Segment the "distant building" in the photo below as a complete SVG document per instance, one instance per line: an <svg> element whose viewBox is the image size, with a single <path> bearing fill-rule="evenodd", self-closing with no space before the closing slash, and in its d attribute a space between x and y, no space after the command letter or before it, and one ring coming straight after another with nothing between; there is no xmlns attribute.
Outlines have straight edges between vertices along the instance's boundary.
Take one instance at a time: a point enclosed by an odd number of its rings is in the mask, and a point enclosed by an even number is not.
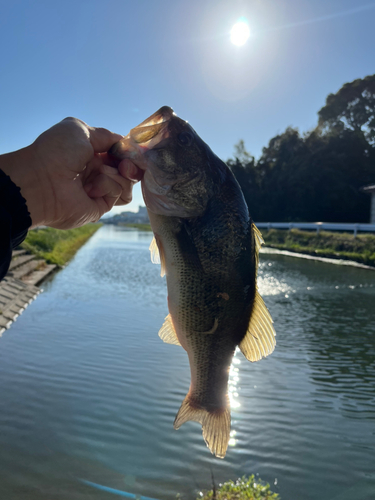
<svg viewBox="0 0 375 500"><path fill-rule="evenodd" d="M375 224L375 185L371 185L363 188L363 191L370 194L371 196L371 202L370 217L370 221L368 221L372 224Z"/></svg>
<svg viewBox="0 0 375 500"><path fill-rule="evenodd" d="M147 210L145 206L139 206L138 213L128 211L117 214L113 217L101 218L101 222L105 224L116 224L114 225L122 224L135 223L140 224L145 223L149 223L149 219Z"/></svg>
<svg viewBox="0 0 375 500"><path fill-rule="evenodd" d="M145 217L145 219L149 220L148 214L146 206L139 206L138 212L138 216L141 217Z"/></svg>

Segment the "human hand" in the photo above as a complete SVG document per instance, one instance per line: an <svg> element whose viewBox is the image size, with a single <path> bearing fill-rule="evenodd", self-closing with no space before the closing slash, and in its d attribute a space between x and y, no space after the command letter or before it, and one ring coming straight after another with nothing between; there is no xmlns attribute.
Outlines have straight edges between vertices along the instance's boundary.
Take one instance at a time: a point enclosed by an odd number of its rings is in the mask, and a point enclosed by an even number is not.
<svg viewBox="0 0 375 500"><path fill-rule="evenodd" d="M142 172L129 160L119 161L109 157L107 152L113 144L123 137L102 128L94 128L75 118L67 118L40 135L33 144L21 150L0 157L0 167L21 189L21 193L26 200L32 221L32 226L43 225L64 229L81 226L89 222L95 222L115 205L128 204L132 198L132 187L142 178Z"/></svg>

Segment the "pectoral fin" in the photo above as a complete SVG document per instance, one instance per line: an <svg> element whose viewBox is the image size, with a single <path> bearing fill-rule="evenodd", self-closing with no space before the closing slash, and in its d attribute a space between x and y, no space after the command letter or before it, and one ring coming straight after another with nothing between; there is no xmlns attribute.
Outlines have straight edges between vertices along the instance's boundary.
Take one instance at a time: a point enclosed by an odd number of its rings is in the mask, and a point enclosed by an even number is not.
<svg viewBox="0 0 375 500"><path fill-rule="evenodd" d="M177 345L181 345L177 337L177 336L170 314L168 314L161 328L158 333L159 337L165 342L171 344Z"/></svg>
<svg viewBox="0 0 375 500"><path fill-rule="evenodd" d="M154 237L151 243L149 248L151 256L151 262L157 264L161 264L161 272L160 274L162 278L165 274L165 259L163 251L161 242L157 243L157 241L155 237Z"/></svg>
<svg viewBox="0 0 375 500"><path fill-rule="evenodd" d="M269 312L260 294L256 291L252 313L247 332L239 347L246 358L250 361L256 361L271 354L275 348L276 342L275 338L276 333L273 327L273 322Z"/></svg>

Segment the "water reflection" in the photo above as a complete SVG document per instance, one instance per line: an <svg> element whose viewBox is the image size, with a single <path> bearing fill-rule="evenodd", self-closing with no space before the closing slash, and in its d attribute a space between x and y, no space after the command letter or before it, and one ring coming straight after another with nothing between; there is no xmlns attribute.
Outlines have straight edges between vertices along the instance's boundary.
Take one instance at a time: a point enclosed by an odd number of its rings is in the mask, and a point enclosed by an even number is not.
<svg viewBox="0 0 375 500"><path fill-rule="evenodd" d="M375 273L360 269L336 266L277 255L261 255L259 287L273 318L277 335L277 348L270 357L252 364L237 350L230 372L229 391L232 407L232 430L226 460L213 458L202 440L200 424L188 422L177 432L173 430L173 420L189 388L190 372L186 354L180 347L164 344L156 335L167 313L166 287L157 267L150 262L149 247L151 234L104 226L79 252L69 265L44 285L45 291L32 303L0 341L0 498L34 500L108 498L108 494L79 483L78 478L149 497L174 500L178 492L185 498L194 498L197 490L211 487L211 467L217 483L253 472L272 484L278 478L273 488L284 498L311 500L329 500L340 497L355 487L356 498L366 498L366 491L375 491L373 467L375 394Z"/></svg>
<svg viewBox="0 0 375 500"><path fill-rule="evenodd" d="M239 393L240 369L241 361L238 355L240 353L239 349L236 349L229 372L228 391L231 409L232 419L231 430L230 435L229 446L234 447L237 443L235 425L235 421L233 417L233 412L241 406L239 399Z"/></svg>
<svg viewBox="0 0 375 500"><path fill-rule="evenodd" d="M282 293L285 295L295 292L290 285L286 282L285 277L281 277L279 280L274 274L271 269L272 263L261 263L259 267L258 276L258 286L260 294L264 297L271 295L278 295Z"/></svg>

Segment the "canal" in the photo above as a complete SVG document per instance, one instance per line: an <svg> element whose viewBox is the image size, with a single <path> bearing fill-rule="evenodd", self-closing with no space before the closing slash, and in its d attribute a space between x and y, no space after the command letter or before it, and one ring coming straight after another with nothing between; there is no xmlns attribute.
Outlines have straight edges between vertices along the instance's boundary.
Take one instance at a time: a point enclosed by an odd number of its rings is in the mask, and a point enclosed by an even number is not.
<svg viewBox="0 0 375 500"><path fill-rule="evenodd" d="M0 338L0 497L9 500L48 500L113 499L115 495L83 483L89 481L111 488L159 499L173 500L179 492L184 499L194 499L201 490L211 488L211 469L217 483L253 473L268 482L283 500L369 500L375 497L375 271L265 253L260 256L259 289L273 317L277 334L277 348L270 357L253 364L246 361L240 352L236 353L230 379L232 406L232 436L225 460L213 458L204 444L199 423L188 422L178 431L173 430L173 420L188 389L190 375L187 355L181 347L162 343L157 334L167 312L165 279L160 278L158 266L151 264L148 250L152 233L125 230L114 226L103 226L79 252L69 265L43 284L44 291Z"/></svg>

